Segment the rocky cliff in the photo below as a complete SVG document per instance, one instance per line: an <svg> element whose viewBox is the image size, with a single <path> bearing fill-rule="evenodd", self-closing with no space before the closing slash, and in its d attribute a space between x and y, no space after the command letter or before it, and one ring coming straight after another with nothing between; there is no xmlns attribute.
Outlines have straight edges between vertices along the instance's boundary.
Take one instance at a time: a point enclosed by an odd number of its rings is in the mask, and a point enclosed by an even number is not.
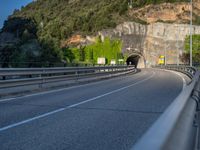
<svg viewBox="0 0 200 150"><path fill-rule="evenodd" d="M160 55L164 55L166 49L166 57L167 63L171 64L175 64L177 61L177 55L181 56L184 50L184 44L186 35L190 35L190 28L188 24L177 24L157 23L153 23L149 25L142 25L138 23L132 22L126 22L124 23L119 25L114 29L105 30L98 33L101 35L102 39L107 36L111 37L112 38L120 38L123 42L123 50L122 48L123 53L129 55L129 56L135 53L135 51L139 51L146 58L147 64L148 65L152 65L157 64L158 59ZM193 34L200 34L200 26L193 26L192 30Z"/></svg>
<svg viewBox="0 0 200 150"><path fill-rule="evenodd" d="M167 23L188 23L190 19L190 16L191 4L187 2L183 2L169 3L164 3L155 5L151 4L141 8L131 9L129 11L129 16L133 18L137 18L147 23L163 22ZM193 0L193 17L194 23L199 24L200 5L200 1L198 0Z"/></svg>

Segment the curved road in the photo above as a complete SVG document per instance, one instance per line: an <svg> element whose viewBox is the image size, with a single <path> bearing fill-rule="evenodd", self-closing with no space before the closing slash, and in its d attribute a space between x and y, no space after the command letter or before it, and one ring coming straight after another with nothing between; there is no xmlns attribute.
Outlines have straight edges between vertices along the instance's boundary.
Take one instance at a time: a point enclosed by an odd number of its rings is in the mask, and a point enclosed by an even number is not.
<svg viewBox="0 0 200 150"><path fill-rule="evenodd" d="M152 69L144 69L139 73L93 83L85 85L38 94L9 100L0 100L0 149L3 150L74 150L129 150L134 144L155 121L160 115L179 94L182 90L183 84L183 79L178 75L172 72Z"/></svg>

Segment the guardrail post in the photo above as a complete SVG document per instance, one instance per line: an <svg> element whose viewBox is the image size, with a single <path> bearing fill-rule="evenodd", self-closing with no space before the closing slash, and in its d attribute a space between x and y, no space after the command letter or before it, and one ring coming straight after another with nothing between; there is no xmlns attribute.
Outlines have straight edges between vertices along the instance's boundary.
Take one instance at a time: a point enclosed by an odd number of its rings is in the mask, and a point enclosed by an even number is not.
<svg viewBox="0 0 200 150"><path fill-rule="evenodd" d="M41 90L43 87L44 82L45 84L45 80L42 76L42 72L39 76L41 80L41 84L40 82L39 87ZM45 69L44 69L42 71L45 75Z"/></svg>
<svg viewBox="0 0 200 150"><path fill-rule="evenodd" d="M197 110L200 111L200 80L199 80L196 85L192 94L192 98L197 102Z"/></svg>
<svg viewBox="0 0 200 150"><path fill-rule="evenodd" d="M42 77L42 87L43 89L43 85L45 84L45 78ZM46 71L45 70L44 68L43 71L44 75Z"/></svg>
<svg viewBox="0 0 200 150"><path fill-rule="evenodd" d="M41 83L39 83L39 87L41 90L42 86L42 78L40 73L39 78L41 79Z"/></svg>
<svg viewBox="0 0 200 150"><path fill-rule="evenodd" d="M75 79L78 84L79 71L78 67L77 70L76 69L75 74L76 78Z"/></svg>

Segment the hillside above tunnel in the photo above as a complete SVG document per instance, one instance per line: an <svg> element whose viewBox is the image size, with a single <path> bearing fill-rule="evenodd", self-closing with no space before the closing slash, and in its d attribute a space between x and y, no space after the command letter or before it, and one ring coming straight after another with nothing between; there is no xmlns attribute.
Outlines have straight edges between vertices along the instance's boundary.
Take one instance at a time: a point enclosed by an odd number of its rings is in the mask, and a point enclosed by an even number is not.
<svg viewBox="0 0 200 150"><path fill-rule="evenodd" d="M109 33L109 30L113 30L122 24L126 24L126 22L139 23L138 27L142 26L145 27L150 26L158 22L167 23L176 23L181 24L189 22L190 3L186 0L106 0L48 0L36 0L26 6L21 8L21 10L15 10L14 12L5 23L0 36L0 47L2 56L9 55L9 57L5 59L5 57L1 58L2 61L8 61L12 60L16 61L21 60L28 62L30 61L45 62L74 62L74 58L79 55L80 60L75 61L85 60L85 55L83 58L82 54L86 45L94 43L98 40L98 35L105 32ZM200 2L194 0L194 5L193 20L196 25L200 24ZM66 48L68 49L69 47L79 49L79 54L72 54L71 50L66 52ZM23 53L23 55L17 56L13 53L13 49L18 52ZM122 43L122 51L125 45L130 47L135 44L130 45L126 45L130 43ZM141 39L133 35L129 35L133 38ZM108 37L113 36L108 34ZM142 40L140 43L146 41ZM10 53L12 53L11 57L10 59ZM124 34L122 31L120 34ZM30 52L32 56L29 56ZM121 56L121 54L117 54Z"/></svg>
<svg viewBox="0 0 200 150"><path fill-rule="evenodd" d="M84 35L93 34L101 30L109 28L114 28L119 24L128 21L132 21L144 24L159 22L176 23L188 23L189 19L190 3L186 0L149 0L145 1L141 0L96 0L92 1L84 0L37 0L24 7L19 11L15 11L13 15L10 16L10 19L18 17L19 18L25 18L33 20L36 24L38 29L38 33L39 37L44 37L48 35L56 38L60 40L66 39L77 33ZM200 2L194 0L194 15L193 19L195 24L200 24Z"/></svg>

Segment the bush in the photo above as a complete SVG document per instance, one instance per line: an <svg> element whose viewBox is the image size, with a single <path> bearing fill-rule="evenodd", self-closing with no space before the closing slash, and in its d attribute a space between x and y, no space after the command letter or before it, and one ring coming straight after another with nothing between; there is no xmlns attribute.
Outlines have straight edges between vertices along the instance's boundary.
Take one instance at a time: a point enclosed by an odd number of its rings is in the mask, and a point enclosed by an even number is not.
<svg viewBox="0 0 200 150"><path fill-rule="evenodd" d="M194 35L192 36L193 40L192 47L193 58L193 62L196 63L200 63L200 43L199 45L200 39L200 35ZM185 52L184 56L189 56L190 52L190 36L188 36L190 35L186 36L185 41ZM189 59L189 57L185 57L188 59Z"/></svg>
<svg viewBox="0 0 200 150"><path fill-rule="evenodd" d="M102 42L100 38L97 38L96 43L83 47L77 48L73 48L70 50L71 54L72 57L73 55L73 61L71 62L81 63L79 62L84 62L88 64L96 64L99 57L105 57L107 61L107 64L110 64L110 61L114 59L114 60L118 61L118 59L123 59L123 54L121 53L122 43L120 40L112 40L109 38L105 38L104 42L103 40ZM66 55L66 57L72 60L70 57L70 55ZM65 51L69 51L67 48Z"/></svg>

